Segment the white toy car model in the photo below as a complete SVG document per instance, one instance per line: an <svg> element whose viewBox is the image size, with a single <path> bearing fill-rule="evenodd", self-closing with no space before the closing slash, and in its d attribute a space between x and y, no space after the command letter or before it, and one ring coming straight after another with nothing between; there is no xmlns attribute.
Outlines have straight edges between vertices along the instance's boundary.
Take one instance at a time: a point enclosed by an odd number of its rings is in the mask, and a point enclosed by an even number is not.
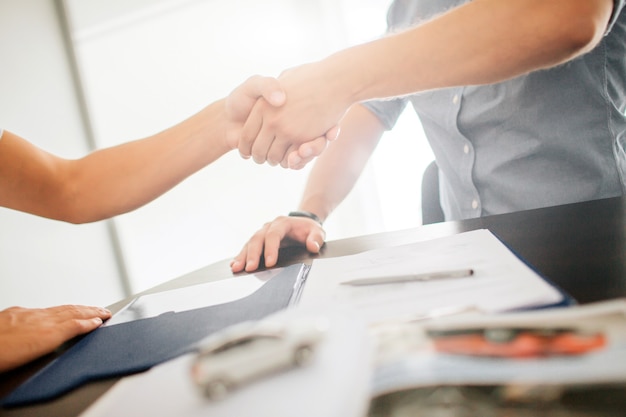
<svg viewBox="0 0 626 417"><path fill-rule="evenodd" d="M296 320L290 323L281 323L269 321L247 322L230 327L208 338L202 343L199 351L192 365L191 375L194 382L205 396L212 400L222 399L234 388L263 376L308 363L312 356L318 343L324 335L328 327L327 320L317 318L306 320Z"/></svg>

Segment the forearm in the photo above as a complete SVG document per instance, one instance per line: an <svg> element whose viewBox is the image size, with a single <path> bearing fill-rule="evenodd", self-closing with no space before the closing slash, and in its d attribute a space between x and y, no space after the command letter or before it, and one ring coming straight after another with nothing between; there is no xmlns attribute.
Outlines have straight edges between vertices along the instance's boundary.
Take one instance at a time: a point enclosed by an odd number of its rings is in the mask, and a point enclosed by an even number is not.
<svg viewBox="0 0 626 417"><path fill-rule="evenodd" d="M154 199L231 149L226 142L225 129L224 100L208 106L188 119L162 132L147 138L100 150L76 160L68 160L51 155L9 132L5 132L0 144L0 205L40 216L76 223L92 222L130 211Z"/></svg>
<svg viewBox="0 0 626 417"><path fill-rule="evenodd" d="M519 75L565 62L591 49L602 37L612 10L613 1L609 0L475 0L409 30L339 52L321 62L321 67L340 90L340 95L350 97L349 101L356 102L367 99L389 97L438 88L499 82Z"/></svg>
<svg viewBox="0 0 626 417"><path fill-rule="evenodd" d="M378 118L361 105L355 105L347 113L341 124L341 132L339 136L317 160L310 173L299 208L316 214L324 221L337 206L344 200L355 184L375 149L384 130Z"/></svg>
<svg viewBox="0 0 626 417"><path fill-rule="evenodd" d="M133 210L151 201L172 188L186 178L217 159L231 149L226 143L224 107L223 100L210 105L186 120L168 129L150 137L95 152L73 163L68 176L70 187L67 194L71 200L71 221L80 223L94 221L106 218Z"/></svg>

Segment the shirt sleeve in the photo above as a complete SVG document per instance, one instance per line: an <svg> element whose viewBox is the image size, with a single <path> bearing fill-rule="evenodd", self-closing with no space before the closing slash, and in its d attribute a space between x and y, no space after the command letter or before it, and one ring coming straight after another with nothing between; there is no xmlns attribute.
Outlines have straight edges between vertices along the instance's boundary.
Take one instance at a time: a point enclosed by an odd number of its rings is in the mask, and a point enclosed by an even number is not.
<svg viewBox="0 0 626 417"><path fill-rule="evenodd" d="M391 130L395 125L400 115L406 106L408 100L401 98L394 98L396 99L384 100L374 100L361 103L380 120L386 130Z"/></svg>
<svg viewBox="0 0 626 417"><path fill-rule="evenodd" d="M622 12L626 3L626 0L614 0L614 6L612 14L605 34L608 34L611 30L616 21L619 19L620 15Z"/></svg>

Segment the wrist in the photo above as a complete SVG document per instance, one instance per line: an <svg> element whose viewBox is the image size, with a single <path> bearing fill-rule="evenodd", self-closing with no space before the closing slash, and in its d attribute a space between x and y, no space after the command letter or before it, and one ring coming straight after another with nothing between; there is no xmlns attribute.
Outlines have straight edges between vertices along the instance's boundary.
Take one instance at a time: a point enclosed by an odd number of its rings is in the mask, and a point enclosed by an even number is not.
<svg viewBox="0 0 626 417"><path fill-rule="evenodd" d="M322 220L315 214L311 212L303 210L295 210L297 211L292 211L288 213L289 218L290 217L303 217L311 219L315 221L322 226L323 224Z"/></svg>
<svg viewBox="0 0 626 417"><path fill-rule="evenodd" d="M328 79L333 80L333 97L338 100L349 106L370 99L379 98L375 91L381 82L379 66L382 66L382 61L376 65L372 65L373 60L370 53L368 44L363 44L340 51L333 54L324 59L324 64L329 75Z"/></svg>
<svg viewBox="0 0 626 417"><path fill-rule="evenodd" d="M353 58L352 51L341 51L327 57L319 62L318 73L321 79L325 80L325 87L332 95L334 104L346 109L358 102L362 101L364 86L362 85L364 77L360 74L363 69L355 67L351 61Z"/></svg>
<svg viewBox="0 0 626 417"><path fill-rule="evenodd" d="M236 125L228 108L228 98L224 98L213 103L208 107L215 107L215 115L217 115L220 120L211 120L215 128L221 130L221 134L219 134L220 141L219 142L219 146L227 150L226 152L232 151L238 147L238 139L237 134L239 133L236 129Z"/></svg>

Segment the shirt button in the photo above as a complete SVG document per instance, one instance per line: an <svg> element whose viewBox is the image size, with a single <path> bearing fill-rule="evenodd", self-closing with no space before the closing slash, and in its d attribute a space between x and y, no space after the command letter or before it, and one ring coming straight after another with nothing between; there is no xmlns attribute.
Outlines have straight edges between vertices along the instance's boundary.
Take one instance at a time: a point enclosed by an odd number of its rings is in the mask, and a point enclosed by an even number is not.
<svg viewBox="0 0 626 417"><path fill-rule="evenodd" d="M463 152L466 154L468 154L470 149L469 150L469 146L466 144L465 146L464 144Z"/></svg>
<svg viewBox="0 0 626 417"><path fill-rule="evenodd" d="M458 104L459 100L459 95L457 94L455 94L452 100L453 104Z"/></svg>
<svg viewBox="0 0 626 417"><path fill-rule="evenodd" d="M473 200L472 203L472 207L473 209L477 209L478 207L478 202L477 200Z"/></svg>

